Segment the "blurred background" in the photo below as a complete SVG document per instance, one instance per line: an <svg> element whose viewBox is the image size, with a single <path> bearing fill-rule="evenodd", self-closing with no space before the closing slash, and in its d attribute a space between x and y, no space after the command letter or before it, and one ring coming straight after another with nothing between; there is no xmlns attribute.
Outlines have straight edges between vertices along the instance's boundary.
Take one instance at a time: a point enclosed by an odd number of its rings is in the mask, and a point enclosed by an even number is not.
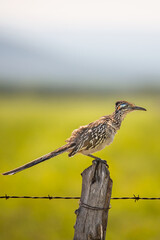
<svg viewBox="0 0 160 240"><path fill-rule="evenodd" d="M159 125L160 119L160 66L160 16L159 12L160 4L158 0L137 0L131 1L123 0L93 1L35 0L6 0L0 2L0 134L1 173L21 165L53 150L64 144L65 139L69 137L74 129L93 121L114 111L114 103L118 100L126 100L146 108L148 112L135 112L127 116L112 145L97 154L108 162L113 183L113 197L140 195L140 197L159 197L160 179L160 154L159 141L160 129ZM35 239L44 240L49 239L68 240L73 238L76 217L74 212L78 207L78 200L20 200L1 200L0 211L0 237L4 240L12 239L19 240ZM24 195L81 196L81 172L91 164L91 160L84 156L77 155L69 159L66 153L53 159L13 176L0 176L1 186L0 195ZM107 231L108 239L138 240L142 239L151 240L160 240L160 203L156 201L116 201L112 200Z"/></svg>

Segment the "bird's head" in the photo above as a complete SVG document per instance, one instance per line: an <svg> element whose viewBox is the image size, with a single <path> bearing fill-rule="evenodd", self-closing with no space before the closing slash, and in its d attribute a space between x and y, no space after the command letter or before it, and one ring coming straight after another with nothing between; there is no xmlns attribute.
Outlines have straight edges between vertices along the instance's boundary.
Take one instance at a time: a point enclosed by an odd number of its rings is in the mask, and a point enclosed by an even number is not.
<svg viewBox="0 0 160 240"><path fill-rule="evenodd" d="M137 106L134 104L130 103L126 101L117 101L115 105L115 108L116 112L119 112L125 115L130 112L135 110L139 110L146 111L146 109L142 107Z"/></svg>

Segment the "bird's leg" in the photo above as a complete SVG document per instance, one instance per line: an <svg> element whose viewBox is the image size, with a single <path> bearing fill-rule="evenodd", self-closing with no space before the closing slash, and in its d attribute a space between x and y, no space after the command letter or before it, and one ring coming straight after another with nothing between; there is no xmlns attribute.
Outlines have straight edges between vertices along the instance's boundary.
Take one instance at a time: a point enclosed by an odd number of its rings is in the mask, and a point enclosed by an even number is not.
<svg viewBox="0 0 160 240"><path fill-rule="evenodd" d="M109 169L109 165L108 165L106 160L102 160L102 159L91 154L86 155L92 158L94 158L93 164L95 162L101 162L104 163Z"/></svg>

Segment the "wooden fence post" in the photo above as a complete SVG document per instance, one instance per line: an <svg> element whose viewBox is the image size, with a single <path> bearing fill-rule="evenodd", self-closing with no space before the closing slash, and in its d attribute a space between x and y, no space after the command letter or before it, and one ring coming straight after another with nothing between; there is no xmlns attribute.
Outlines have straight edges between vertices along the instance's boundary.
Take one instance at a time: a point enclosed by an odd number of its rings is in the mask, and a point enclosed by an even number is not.
<svg viewBox="0 0 160 240"><path fill-rule="evenodd" d="M96 163L94 160L92 165L83 171L82 176L82 189L80 202L79 207L75 212L77 216L75 227L74 240L105 240L107 224L108 217L108 213L110 202L112 187L112 181L110 177L110 173L108 169L104 163L100 162Z"/></svg>

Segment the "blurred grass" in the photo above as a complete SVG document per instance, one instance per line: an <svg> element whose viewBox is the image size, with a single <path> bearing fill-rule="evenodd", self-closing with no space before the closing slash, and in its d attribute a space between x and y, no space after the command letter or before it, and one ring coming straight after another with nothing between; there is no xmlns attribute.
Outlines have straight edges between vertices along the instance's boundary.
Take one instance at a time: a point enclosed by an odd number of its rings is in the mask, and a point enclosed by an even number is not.
<svg viewBox="0 0 160 240"><path fill-rule="evenodd" d="M159 97L145 95L141 96L129 96L98 97L93 95L88 98L83 95L79 96L67 97L58 96L50 98L44 98L29 96L21 97L11 96L0 96L0 130L1 136L0 140L1 172L9 170L51 151L64 144L65 139L69 137L73 129L86 124L99 118L100 116L109 114L114 111L114 103L116 100L123 99L133 102L140 106L147 108L148 112L136 112L129 114L125 120L112 145L96 154L109 162L111 176L113 180L113 191L112 196L131 196L133 194L150 197L159 197L160 193L160 149L159 145L160 127ZM64 240L68 240L73 238L75 219L74 211L78 208L78 200L28 200L20 199L18 200L1 200L0 211L0 238L4 240L12 239L21 240L35 239L44 240L49 239ZM53 159L22 172L13 176L0 176L1 186L0 195L35 195L80 196L81 190L81 177L80 173L91 164L91 160L85 156L77 155L69 159L66 153ZM156 240L160 239L160 201L140 201L136 203L132 201L112 200L107 233L108 239L138 240L142 239L149 240Z"/></svg>

